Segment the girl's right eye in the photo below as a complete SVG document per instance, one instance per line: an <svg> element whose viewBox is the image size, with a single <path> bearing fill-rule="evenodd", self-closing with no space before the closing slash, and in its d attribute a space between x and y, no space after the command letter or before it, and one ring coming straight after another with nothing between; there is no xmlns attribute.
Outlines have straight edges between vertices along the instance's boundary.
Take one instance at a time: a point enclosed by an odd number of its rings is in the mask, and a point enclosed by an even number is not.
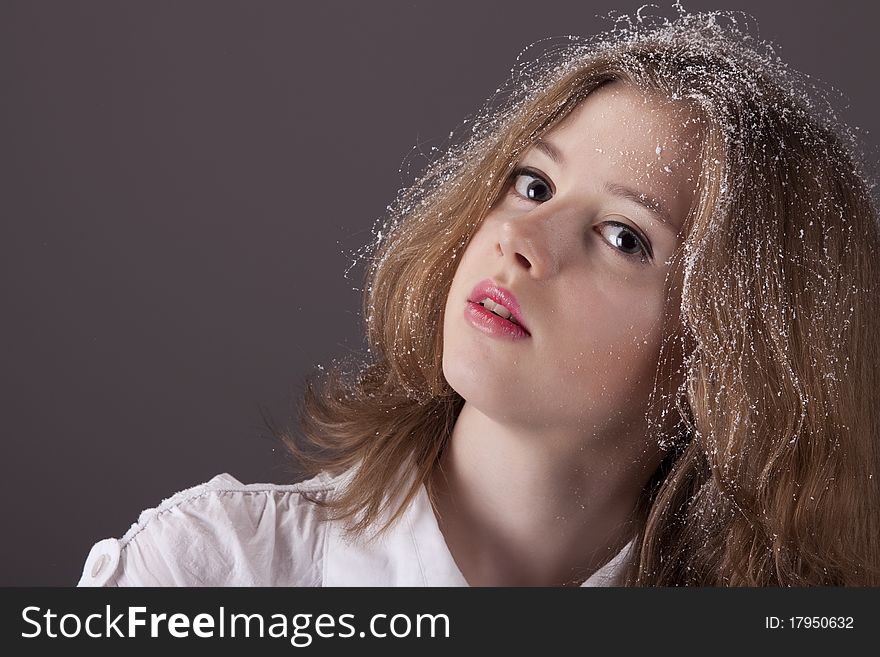
<svg viewBox="0 0 880 657"><path fill-rule="evenodd" d="M522 168L518 168L511 173L512 187L515 192L524 199L540 202L546 202L554 195L551 186L542 176L531 170Z"/></svg>

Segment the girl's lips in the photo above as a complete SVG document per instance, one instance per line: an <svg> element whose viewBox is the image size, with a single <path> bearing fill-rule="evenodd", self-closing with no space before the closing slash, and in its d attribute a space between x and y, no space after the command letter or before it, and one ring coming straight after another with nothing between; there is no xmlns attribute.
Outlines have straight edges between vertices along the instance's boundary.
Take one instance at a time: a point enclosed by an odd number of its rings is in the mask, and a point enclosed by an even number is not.
<svg viewBox="0 0 880 657"><path fill-rule="evenodd" d="M496 337L513 340L518 340L530 337L529 333L521 326L507 319L501 317L488 310L478 303L469 301L464 311L465 319L476 328L489 335Z"/></svg>
<svg viewBox="0 0 880 657"><path fill-rule="evenodd" d="M522 311L514 294L510 291L498 285L490 279L484 279L475 286L468 298L468 302L478 304L485 299L488 298L497 304L502 305L510 311L512 317L518 326L524 330L526 334L531 335L524 320Z"/></svg>

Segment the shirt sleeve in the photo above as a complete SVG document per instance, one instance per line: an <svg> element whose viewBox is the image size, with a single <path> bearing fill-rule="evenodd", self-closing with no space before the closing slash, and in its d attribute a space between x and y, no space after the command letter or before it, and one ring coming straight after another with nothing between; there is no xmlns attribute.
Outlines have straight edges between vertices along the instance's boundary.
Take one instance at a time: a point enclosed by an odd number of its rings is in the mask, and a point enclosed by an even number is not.
<svg viewBox="0 0 880 657"><path fill-rule="evenodd" d="M324 530L317 522L313 504L301 496L302 489L296 486L244 485L225 473L206 483L178 493L155 508L144 510L122 539L108 538L94 544L86 560L78 586L99 587L126 586L144 587L167 586L316 586L321 585Z"/></svg>

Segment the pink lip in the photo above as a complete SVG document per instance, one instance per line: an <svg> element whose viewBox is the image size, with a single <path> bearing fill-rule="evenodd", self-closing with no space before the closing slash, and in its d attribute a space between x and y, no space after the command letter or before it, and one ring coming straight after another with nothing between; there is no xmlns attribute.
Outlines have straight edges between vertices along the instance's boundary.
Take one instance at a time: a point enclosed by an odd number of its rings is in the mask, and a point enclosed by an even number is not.
<svg viewBox="0 0 880 657"><path fill-rule="evenodd" d="M518 334L531 335L523 318L523 314L514 294L510 291L496 284L490 279L484 279L475 286L468 298L468 310L491 316L491 319L498 320L504 324L513 337L525 337ZM496 303L502 305L508 309L516 323L503 319L478 304L487 297Z"/></svg>

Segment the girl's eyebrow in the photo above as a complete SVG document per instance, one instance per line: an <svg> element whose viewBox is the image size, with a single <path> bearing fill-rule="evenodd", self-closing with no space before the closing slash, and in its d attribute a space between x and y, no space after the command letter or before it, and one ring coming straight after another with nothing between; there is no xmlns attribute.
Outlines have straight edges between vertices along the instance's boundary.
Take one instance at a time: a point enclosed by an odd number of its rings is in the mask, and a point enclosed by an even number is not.
<svg viewBox="0 0 880 657"><path fill-rule="evenodd" d="M639 204L653 215L663 224L677 234L677 231L671 219L671 214L659 200L646 194L617 183L606 182L604 186L605 191L613 195L630 201Z"/></svg>
<svg viewBox="0 0 880 657"><path fill-rule="evenodd" d="M565 164L565 160L564 157L558 148L553 144L539 137L534 141L533 145L556 163L561 166Z"/></svg>
<svg viewBox="0 0 880 657"><path fill-rule="evenodd" d="M677 233L675 226L672 221L671 214L661 201L647 194L618 183L606 182L604 188L605 192L638 204L647 210L669 229ZM543 153L558 165L564 166L565 158L561 151L552 143L539 136L533 143L536 149Z"/></svg>

